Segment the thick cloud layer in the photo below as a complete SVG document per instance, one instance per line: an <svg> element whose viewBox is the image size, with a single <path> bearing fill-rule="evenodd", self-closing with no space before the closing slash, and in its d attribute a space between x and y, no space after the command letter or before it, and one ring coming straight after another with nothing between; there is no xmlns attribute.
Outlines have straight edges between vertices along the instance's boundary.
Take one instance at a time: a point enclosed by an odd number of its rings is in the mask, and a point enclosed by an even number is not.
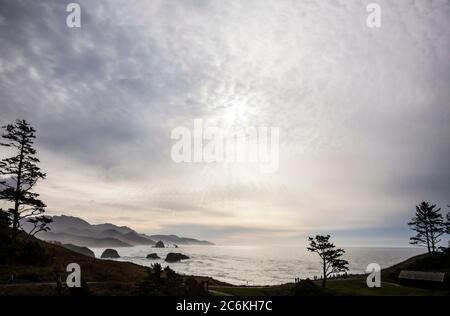
<svg viewBox="0 0 450 316"><path fill-rule="evenodd" d="M48 179L39 186L51 213L64 213L82 216L94 221L113 221L151 232L177 230L222 241L235 237L257 238L268 236L296 239L316 231L377 231L387 226L401 232L419 200L426 199L444 206L450 203L450 90L450 2L445 0L377 1L382 9L382 28L366 27L366 1L268 1L204 1L200 0L120 1L80 1L82 28L69 29L66 25L66 2L1 0L0 8L0 124L5 124L17 118L28 119L38 130L37 146ZM247 165L176 164L171 161L171 129L181 125L191 126L196 117L212 123L246 126L274 126L280 128L280 168L276 174L262 175ZM394 242L407 240L406 235L392 234Z"/></svg>

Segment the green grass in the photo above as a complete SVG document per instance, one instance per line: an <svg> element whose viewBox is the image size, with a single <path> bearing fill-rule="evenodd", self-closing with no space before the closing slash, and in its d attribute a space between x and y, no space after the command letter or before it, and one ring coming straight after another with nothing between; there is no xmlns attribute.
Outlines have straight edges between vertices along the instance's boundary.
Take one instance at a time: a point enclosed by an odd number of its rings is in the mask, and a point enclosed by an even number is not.
<svg viewBox="0 0 450 316"><path fill-rule="evenodd" d="M216 295L216 293L219 293L223 295L227 295L225 294L236 296L266 296L267 294L268 293L261 288L235 287L216 287L212 290L210 290L211 295Z"/></svg>
<svg viewBox="0 0 450 316"><path fill-rule="evenodd" d="M243 296L276 296L291 295L293 286L292 284L284 284L286 285L272 286L257 287L235 286L218 286L210 287L210 294L214 296L218 295L222 295Z"/></svg>
<svg viewBox="0 0 450 316"><path fill-rule="evenodd" d="M399 284L387 282L382 282L381 288L371 288L367 287L365 278L354 278L350 279L335 279L327 281L327 293L330 295L343 296L341 295L356 296L429 296L450 295L449 291L436 290L404 286ZM293 295L293 284L284 284L286 285L261 287L229 286L223 286L211 287L210 295L217 295L250 296L266 296L289 295ZM321 281L315 281L318 286L321 286Z"/></svg>
<svg viewBox="0 0 450 316"><path fill-rule="evenodd" d="M232 296L231 294L222 292L215 290L213 290L209 289L209 294L213 296Z"/></svg>
<svg viewBox="0 0 450 316"><path fill-rule="evenodd" d="M331 292L332 294L341 295L375 296L420 296L443 295L449 295L450 293L443 291L420 288L405 286L399 284L387 282L382 282L380 288L371 288L367 287L365 278L360 278L356 279L343 279L327 280L327 287Z"/></svg>

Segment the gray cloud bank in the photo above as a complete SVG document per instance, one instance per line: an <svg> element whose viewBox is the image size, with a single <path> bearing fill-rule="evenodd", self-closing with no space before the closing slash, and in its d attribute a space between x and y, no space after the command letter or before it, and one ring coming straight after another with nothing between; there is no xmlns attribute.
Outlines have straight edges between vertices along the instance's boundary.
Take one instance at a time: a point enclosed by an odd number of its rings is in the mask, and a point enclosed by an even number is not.
<svg viewBox="0 0 450 316"><path fill-rule="evenodd" d="M17 118L28 119L38 130L38 148L49 179L40 185L51 212L69 213L100 221L113 218L149 231L165 230L182 225L214 239L214 231L225 240L227 235L276 231L286 235L324 229L370 229L386 225L404 225L419 200L429 199L443 206L450 203L450 59L450 1L377 1L382 7L382 28L372 30L365 25L367 1L199 1L81 1L82 25L81 29L69 29L65 24L67 2L1 0L0 8L0 123L5 124ZM256 175L245 167L198 165L175 165L170 158L170 129L183 124L189 126L196 117L214 122L221 122L232 113L235 123L254 126L278 126L281 130L280 171L272 176Z"/></svg>

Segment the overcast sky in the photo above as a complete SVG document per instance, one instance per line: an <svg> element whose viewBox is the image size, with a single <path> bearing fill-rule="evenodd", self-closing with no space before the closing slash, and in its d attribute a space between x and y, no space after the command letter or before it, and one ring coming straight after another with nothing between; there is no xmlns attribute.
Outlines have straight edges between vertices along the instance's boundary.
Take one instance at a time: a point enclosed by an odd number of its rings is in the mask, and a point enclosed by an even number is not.
<svg viewBox="0 0 450 316"><path fill-rule="evenodd" d="M219 243L304 242L308 234L331 232L344 244L385 245L407 245L409 233L406 224L420 200L430 200L447 210L450 198L450 0L422 0L378 1L382 10L382 28L369 28L366 24L366 1L235 0L81 1L81 28L67 28L66 23L66 6L70 1L36 1L0 0L0 124L4 125L18 118L27 119L37 130L36 148L48 178L37 187L48 207L47 213L79 216L93 223L110 222L131 227L146 233L173 233L212 240ZM235 125L276 127L280 129L279 169L273 174L261 174L252 164L175 164L171 158L171 131L178 126L191 127L196 118L219 123L230 121Z"/></svg>

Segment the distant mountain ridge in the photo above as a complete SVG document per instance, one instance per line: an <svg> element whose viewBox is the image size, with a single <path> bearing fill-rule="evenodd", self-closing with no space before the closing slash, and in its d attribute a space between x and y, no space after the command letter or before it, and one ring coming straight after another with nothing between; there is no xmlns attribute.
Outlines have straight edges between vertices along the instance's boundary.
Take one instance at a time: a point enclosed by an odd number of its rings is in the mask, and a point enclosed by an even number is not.
<svg viewBox="0 0 450 316"><path fill-rule="evenodd" d="M90 237L75 235L67 233L56 233L49 231L51 232L42 232L37 234L36 237L46 241L55 241L59 242L63 244L73 244L77 246L88 247L129 247L134 246L130 244L114 238L100 238Z"/></svg>
<svg viewBox="0 0 450 316"><path fill-rule="evenodd" d="M153 245L160 240L167 244L188 245L213 245L213 243L207 241L191 238L181 237L174 235L155 235L149 236L141 234L126 226L118 226L110 223L98 224L92 224L80 218L72 216L61 215L50 217L54 220L49 226L51 232L40 232L35 236L39 238L48 241L56 241L65 244L72 244L83 247L129 247L139 245ZM30 231L31 225L27 222L23 222L22 224L24 231Z"/></svg>
<svg viewBox="0 0 450 316"><path fill-rule="evenodd" d="M160 240L166 243L177 244L183 245L184 244L188 244L207 245L214 245L211 242L203 240L199 240L191 238L184 237L180 237L176 235L150 235L149 237L154 240L160 241L158 240Z"/></svg>

